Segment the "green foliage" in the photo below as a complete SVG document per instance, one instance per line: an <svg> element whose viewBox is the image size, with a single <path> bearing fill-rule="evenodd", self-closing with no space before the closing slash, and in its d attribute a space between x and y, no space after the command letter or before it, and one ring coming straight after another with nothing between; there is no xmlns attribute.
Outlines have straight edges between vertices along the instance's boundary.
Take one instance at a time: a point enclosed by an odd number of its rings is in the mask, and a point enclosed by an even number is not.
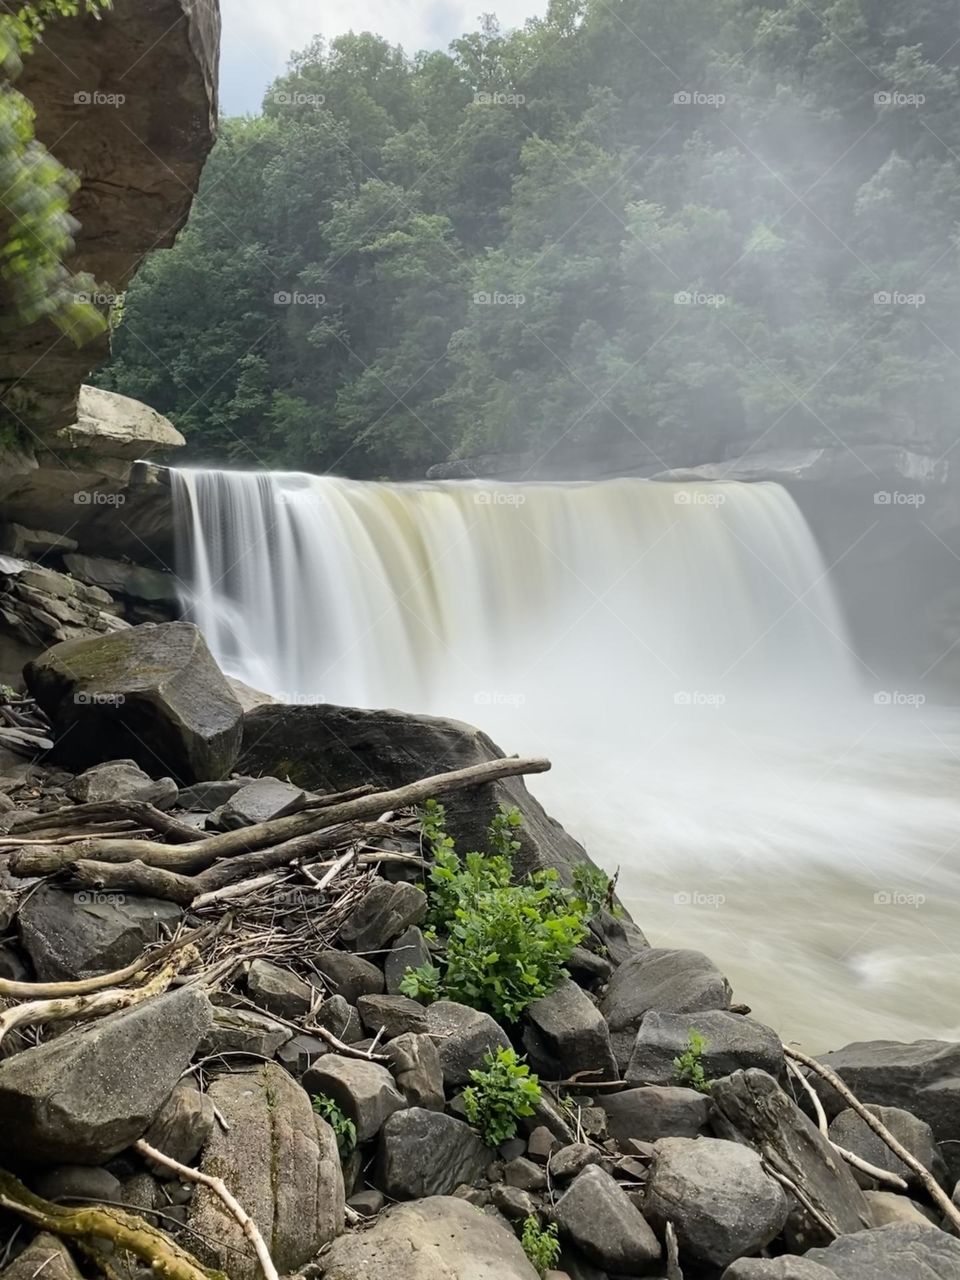
<svg viewBox="0 0 960 1280"><path fill-rule="evenodd" d="M357 1130L354 1121L345 1114L335 1101L326 1095L321 1094L312 1096L312 1107L332 1128L336 1138L341 1159L346 1160L357 1146Z"/></svg>
<svg viewBox="0 0 960 1280"><path fill-rule="evenodd" d="M701 1057L706 1047L706 1039L694 1029L688 1031L688 1047L673 1062L676 1084L693 1088L702 1093L710 1093L711 1084L705 1073Z"/></svg>
<svg viewBox="0 0 960 1280"><path fill-rule="evenodd" d="M532 1074L528 1065L518 1057L514 1049L500 1048L495 1052L485 1055L485 1069L474 1069L470 1073L472 1084L465 1089L462 1096L468 1120L477 1127L485 1143L494 1149L517 1135L517 1119L532 1116L542 1096L537 1076Z"/></svg>
<svg viewBox="0 0 960 1280"><path fill-rule="evenodd" d="M551 992L565 972L564 965L587 931L584 912L574 895L563 888L555 871L541 871L513 884L512 852L520 845L512 838L521 823L518 811L502 808L489 827L490 844L501 851L488 855L473 851L461 859L443 828L443 807L438 805L426 810L425 836L435 858L429 874L429 927L441 944L440 967L426 966L405 973L402 990L411 997L429 1000L442 996L487 1011L502 1021L515 1022L529 1003Z"/></svg>
<svg viewBox="0 0 960 1280"><path fill-rule="evenodd" d="M521 1241L525 1254L538 1274L542 1276L549 1270L554 1269L559 1259L561 1250L558 1238L558 1228L554 1222L543 1228L535 1214L524 1219Z"/></svg>
<svg viewBox="0 0 960 1280"><path fill-rule="evenodd" d="M616 911L614 896L616 880L591 863L583 862L574 867L572 876L574 897L581 905L584 913L590 920L604 909Z"/></svg>

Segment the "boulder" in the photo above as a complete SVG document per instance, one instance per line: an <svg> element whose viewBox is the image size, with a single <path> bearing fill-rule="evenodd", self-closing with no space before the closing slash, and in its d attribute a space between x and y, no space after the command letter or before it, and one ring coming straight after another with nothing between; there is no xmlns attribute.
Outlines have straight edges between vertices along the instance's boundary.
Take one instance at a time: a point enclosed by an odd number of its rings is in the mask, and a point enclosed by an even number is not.
<svg viewBox="0 0 960 1280"><path fill-rule="evenodd" d="M423 1034L429 1029L424 1006L403 995L368 995L360 998L357 1003L358 1014L366 1031L374 1035L382 1031L382 1038L389 1040L404 1033Z"/></svg>
<svg viewBox="0 0 960 1280"><path fill-rule="evenodd" d="M42 1274L45 1280L82 1280L82 1275L66 1245L57 1237L47 1233L39 1233L15 1260L0 1273L4 1280L35 1280Z"/></svg>
<svg viewBox="0 0 960 1280"><path fill-rule="evenodd" d="M248 1054L258 1057L271 1058L281 1046L291 1039L294 1033L291 1029L266 1016L247 1009L216 1006L213 1011L213 1018L200 1046L203 1056L222 1054Z"/></svg>
<svg viewBox="0 0 960 1280"><path fill-rule="evenodd" d="M301 789L272 777L264 777L253 780L239 789L221 806L212 813L208 821L208 826L224 831L236 829L288 815L299 811L304 807L307 797Z"/></svg>
<svg viewBox="0 0 960 1280"><path fill-rule="evenodd" d="M438 1001L426 1009L429 1033L436 1037L445 1084L449 1086L469 1084L471 1070L482 1067L487 1054L499 1048L511 1048L509 1037L490 1015L453 1001Z"/></svg>
<svg viewBox="0 0 960 1280"><path fill-rule="evenodd" d="M406 1106L406 1101L396 1086L390 1072L383 1066L377 1063L330 1053L323 1056L305 1072L302 1081L304 1089L311 1095L324 1095L332 1099L356 1125L358 1142L365 1142L377 1134L391 1115Z"/></svg>
<svg viewBox="0 0 960 1280"><path fill-rule="evenodd" d="M593 1073L596 1080L619 1080L617 1063L612 1050L609 1028L601 1013L583 990L570 979L563 979L551 994L531 1003L526 1010L523 1044L534 1071L548 1079L564 1079L579 1073Z"/></svg>
<svg viewBox="0 0 960 1280"><path fill-rule="evenodd" d="M555 1182L565 1182L577 1176L584 1168L599 1161L600 1153L597 1148L586 1143L572 1143L551 1154L549 1165L551 1179Z"/></svg>
<svg viewBox="0 0 960 1280"><path fill-rule="evenodd" d="M636 1085L668 1085L677 1083L675 1060L688 1049L691 1031L699 1033L704 1041L700 1061L708 1080L728 1075L737 1070L756 1067L776 1077L784 1071L784 1054L780 1038L773 1030L750 1018L723 1010L711 1010L695 1013L665 1013L652 1010L643 1016L625 1076L626 1082Z"/></svg>
<svg viewBox="0 0 960 1280"><path fill-rule="evenodd" d="M504 1184L497 1184L492 1187L490 1194L493 1205L508 1219L512 1221L522 1221L538 1212L539 1206L537 1199L529 1192L513 1186Z"/></svg>
<svg viewBox="0 0 960 1280"><path fill-rule="evenodd" d="M275 1058L283 1066L297 1079L301 1079L303 1075L320 1057L331 1051L327 1042L319 1038L303 1034L296 1034L276 1051Z"/></svg>
<svg viewBox="0 0 960 1280"><path fill-rule="evenodd" d="M86 583L99 586L113 595L127 596L142 601L173 606L178 612L180 607L180 582L176 575L138 564L96 556L68 553L63 558L67 570L75 577Z"/></svg>
<svg viewBox="0 0 960 1280"><path fill-rule="evenodd" d="M323 1256L324 1280L455 1280L539 1280L514 1233L500 1220L479 1211L465 1200L451 1197L433 1197L395 1206L386 1211L369 1230L340 1237Z"/></svg>
<svg viewBox="0 0 960 1280"><path fill-rule="evenodd" d="M622 1070L627 1070L641 1020L648 1011L684 1014L729 1008L731 994L729 984L712 962L700 952L689 950L648 949L634 954L621 965L612 977L600 1008L609 1025L615 1054Z"/></svg>
<svg viewBox="0 0 960 1280"><path fill-rule="evenodd" d="M195 987L185 987L94 1022L74 1028L38 1046L24 1050L0 1063L0 1164L102 1163L145 1134L195 1054L210 1020L210 1003Z"/></svg>
<svg viewBox="0 0 960 1280"><path fill-rule="evenodd" d="M656 1237L640 1212L615 1180L595 1164L583 1170L555 1204L554 1217L562 1232L588 1260L607 1271L624 1276L644 1275L661 1256L661 1247Z"/></svg>
<svg viewBox="0 0 960 1280"><path fill-rule="evenodd" d="M769 1260L745 1259L735 1262L723 1272L721 1280L837 1280L836 1274L819 1263L792 1254ZM888 1280L885 1274L882 1280Z"/></svg>
<svg viewBox="0 0 960 1280"><path fill-rule="evenodd" d="M84 889L72 892L44 884L26 898L18 917L21 944L31 959L38 979L42 981L70 981L106 973L126 966L138 957L146 946L159 940L161 924L174 929L182 917L182 909L167 901Z"/></svg>
<svg viewBox="0 0 960 1280"><path fill-rule="evenodd" d="M722 1280L957 1280L960 1275L960 1240L942 1231L914 1224L901 1224L842 1235L827 1247L811 1249L803 1258L785 1257L772 1261L739 1261L724 1272Z"/></svg>
<svg viewBox="0 0 960 1280"><path fill-rule="evenodd" d="M210 813L223 805L237 792L254 779L242 777L235 777L230 779L212 780L197 783L187 787L181 787L179 793L178 806L185 810L201 813Z"/></svg>
<svg viewBox="0 0 960 1280"><path fill-rule="evenodd" d="M829 1138L836 1144L849 1150L871 1164L901 1177L915 1188L921 1186L918 1178L869 1127L865 1121L849 1107L834 1118L829 1127ZM872 1105L867 1108L932 1175L943 1184L946 1173L944 1161L936 1145L930 1126L907 1111L897 1108ZM869 1176L853 1168L853 1174L861 1186L872 1187L877 1183Z"/></svg>
<svg viewBox="0 0 960 1280"><path fill-rule="evenodd" d="M191 1164L208 1141L215 1124L214 1105L208 1094L202 1093L188 1080L182 1080L172 1091L144 1136L146 1141L157 1150L185 1164ZM158 1177L167 1181L177 1176L165 1166L151 1164L150 1169Z"/></svg>
<svg viewBox="0 0 960 1280"><path fill-rule="evenodd" d="M939 1229L939 1224L931 1210L926 1209L907 1196L888 1191L878 1191L866 1190L864 1194L870 1208L873 1226L878 1227L894 1224L910 1224Z"/></svg>
<svg viewBox="0 0 960 1280"><path fill-rule="evenodd" d="M691 1139L673 1138L657 1142L655 1162L650 1170L644 1200L644 1215L660 1234L671 1221L676 1231L681 1255L720 1268L740 1257L759 1252L783 1230L789 1210L789 1201L782 1187L765 1173L758 1153L738 1143L708 1138Z"/></svg>
<svg viewBox="0 0 960 1280"><path fill-rule="evenodd" d="M357 1010L341 995L335 995L324 1001L315 1012L314 1021L318 1027L322 1027L347 1044L355 1044L365 1037Z"/></svg>
<svg viewBox="0 0 960 1280"><path fill-rule="evenodd" d="M241 740L242 710L197 628L187 622L175 622L161 625L146 625L90 639L69 640L54 646L24 668L25 683L53 723L56 742L53 754L71 767L84 768L108 758L131 758L145 770L168 772L178 783L225 777L232 767Z"/></svg>
<svg viewBox="0 0 960 1280"><path fill-rule="evenodd" d="M32 1180L31 1189L40 1196L55 1202L97 1204L123 1201L122 1183L106 1169L94 1166L72 1165L62 1165L46 1171Z"/></svg>
<svg viewBox="0 0 960 1280"><path fill-rule="evenodd" d="M257 1070L222 1076L211 1084L208 1093L230 1128L216 1126L205 1148L200 1170L221 1177L259 1227L280 1273L292 1272L309 1261L344 1229L344 1185L334 1131L313 1110L306 1092L278 1065L265 1064ZM188 1225L194 1233L189 1246L203 1262L228 1272L232 1280L258 1280L260 1269L237 1223L214 1194L200 1186L189 1206Z"/></svg>
<svg viewBox="0 0 960 1280"><path fill-rule="evenodd" d="M360 956L336 950L327 950L312 958L313 964L325 981L326 988L335 996L342 996L349 1004L354 1005L362 995L382 993L384 989L384 974L369 961Z"/></svg>
<svg viewBox="0 0 960 1280"><path fill-rule="evenodd" d="M76 551L78 545L75 540L64 535L43 530L33 530L16 523L0 525L0 553L20 559L33 560L42 560L48 555Z"/></svg>
<svg viewBox="0 0 960 1280"><path fill-rule="evenodd" d="M341 926L339 938L344 946L358 952L374 952L383 950L408 927L422 922L427 912L427 898L422 890L409 883L376 880Z"/></svg>
<svg viewBox="0 0 960 1280"><path fill-rule="evenodd" d="M383 1049L397 1085L409 1106L430 1110L443 1111L445 1103L442 1068L436 1043L430 1036L406 1033L391 1040Z"/></svg>
<svg viewBox="0 0 960 1280"><path fill-rule="evenodd" d="M462 1184L473 1184L480 1178L493 1158L493 1153L467 1124L453 1116L420 1108L410 1108L391 1115L384 1126L380 1137L375 1177L376 1184L390 1199L403 1200L449 1194Z"/></svg>
<svg viewBox="0 0 960 1280"><path fill-rule="evenodd" d="M386 989L389 994L400 994L402 981L408 968L415 969L430 963L432 958L421 930L414 924L404 931L398 938L384 960L384 971L386 983Z"/></svg>
<svg viewBox="0 0 960 1280"><path fill-rule="evenodd" d="M177 802L179 788L171 778L153 779L132 760L114 760L93 766L75 777L66 787L66 796L78 803L108 802L113 803L148 803L165 810Z"/></svg>
<svg viewBox="0 0 960 1280"><path fill-rule="evenodd" d="M609 1135L621 1143L633 1139L648 1142L670 1137L685 1137L692 1138L705 1131L710 1113L710 1098L689 1088L649 1086L601 1096L597 1099L606 1113Z"/></svg>
<svg viewBox="0 0 960 1280"><path fill-rule="evenodd" d="M538 1191L546 1188L548 1181L545 1169L540 1165L523 1156L518 1156L506 1162L503 1168L503 1182L510 1186L529 1191Z"/></svg>
<svg viewBox="0 0 960 1280"><path fill-rule="evenodd" d="M291 971L265 960L259 959L251 962L246 979L247 990L251 1000L259 1006L288 1020L296 1020L308 1014L317 996L315 989Z"/></svg>

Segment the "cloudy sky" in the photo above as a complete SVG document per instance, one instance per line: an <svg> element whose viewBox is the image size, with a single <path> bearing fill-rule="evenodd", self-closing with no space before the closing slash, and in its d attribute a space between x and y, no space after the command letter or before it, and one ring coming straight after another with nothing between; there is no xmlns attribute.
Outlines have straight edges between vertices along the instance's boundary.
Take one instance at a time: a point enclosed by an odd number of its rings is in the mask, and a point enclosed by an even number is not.
<svg viewBox="0 0 960 1280"><path fill-rule="evenodd" d="M421 48L444 48L454 37L477 26L478 17L484 10L496 12L504 28L520 25L526 17L546 10L546 0L443 0L249 0L222 0L223 42L221 86L223 110L230 115L258 111L266 85L285 67L290 51L304 47L317 33L329 38L350 30L371 30L411 51Z"/></svg>

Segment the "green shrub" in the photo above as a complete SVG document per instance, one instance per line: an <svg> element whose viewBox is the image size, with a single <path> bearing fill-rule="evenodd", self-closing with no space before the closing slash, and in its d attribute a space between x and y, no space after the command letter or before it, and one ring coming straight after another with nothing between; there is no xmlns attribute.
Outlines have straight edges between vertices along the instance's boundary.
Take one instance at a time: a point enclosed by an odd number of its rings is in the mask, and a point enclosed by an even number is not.
<svg viewBox="0 0 960 1280"><path fill-rule="evenodd" d="M617 915L618 909L614 901L616 877L610 877L601 869L590 863L584 862L578 864L573 871L572 878L574 895L588 919L593 919L601 910L606 909Z"/></svg>
<svg viewBox="0 0 960 1280"><path fill-rule="evenodd" d="M326 1095L313 1095L312 1102L313 1110L325 1119L335 1134L341 1159L346 1160L357 1146L357 1130L354 1121L348 1117L333 1099Z"/></svg>
<svg viewBox="0 0 960 1280"><path fill-rule="evenodd" d="M532 1116L541 1098L541 1092L537 1076L532 1074L528 1065L518 1057L513 1049L502 1048L485 1056L485 1070L475 1069L470 1072L472 1083L462 1094L467 1117L476 1126L487 1145L495 1148L516 1135L518 1118Z"/></svg>
<svg viewBox="0 0 960 1280"><path fill-rule="evenodd" d="M560 1255L560 1245L557 1237L558 1233L556 1224L550 1224L544 1228L534 1214L524 1220L521 1241L525 1254L539 1275L543 1276L545 1272L555 1267Z"/></svg>
<svg viewBox="0 0 960 1280"><path fill-rule="evenodd" d="M689 1029L688 1034L688 1047L683 1053L673 1060L676 1081L679 1085L693 1088L702 1093L710 1093L711 1084L705 1073L702 1061L702 1056L707 1043L704 1037L694 1029Z"/></svg>

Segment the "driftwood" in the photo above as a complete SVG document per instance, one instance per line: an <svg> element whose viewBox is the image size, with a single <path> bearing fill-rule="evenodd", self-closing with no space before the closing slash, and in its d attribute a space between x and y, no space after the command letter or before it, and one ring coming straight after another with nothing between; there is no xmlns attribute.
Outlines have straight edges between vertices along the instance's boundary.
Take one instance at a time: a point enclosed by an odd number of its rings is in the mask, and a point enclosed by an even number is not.
<svg viewBox="0 0 960 1280"><path fill-rule="evenodd" d="M146 828L164 836L170 841L182 843L195 843L205 837L205 833L178 818L147 803L139 802L89 802L71 806L27 819L17 823L9 838L13 838L20 834L52 833L62 830L74 832L78 825L120 822L128 822L139 828Z"/></svg>

